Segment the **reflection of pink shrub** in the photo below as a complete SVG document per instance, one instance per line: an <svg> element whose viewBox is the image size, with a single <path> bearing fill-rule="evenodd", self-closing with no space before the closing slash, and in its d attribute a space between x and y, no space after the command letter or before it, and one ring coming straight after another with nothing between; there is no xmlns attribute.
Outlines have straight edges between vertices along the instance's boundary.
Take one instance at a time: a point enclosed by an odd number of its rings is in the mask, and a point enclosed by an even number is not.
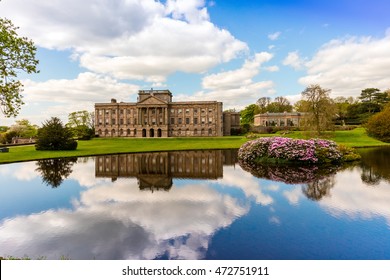
<svg viewBox="0 0 390 280"><path fill-rule="evenodd" d="M252 163L252 164L239 160L239 164L245 171L249 172L256 177L261 178L282 182L288 184L304 184L314 182L328 177L336 173L340 166L338 165L331 165L324 168L314 165L278 165L272 164Z"/></svg>
<svg viewBox="0 0 390 280"><path fill-rule="evenodd" d="M314 139L307 140L286 138L282 137L265 137L246 142L241 147L238 152L238 156L241 161L248 163L255 162L256 160L267 159L276 161L293 162L307 164L341 162L342 156L337 147L336 143L328 140Z"/></svg>

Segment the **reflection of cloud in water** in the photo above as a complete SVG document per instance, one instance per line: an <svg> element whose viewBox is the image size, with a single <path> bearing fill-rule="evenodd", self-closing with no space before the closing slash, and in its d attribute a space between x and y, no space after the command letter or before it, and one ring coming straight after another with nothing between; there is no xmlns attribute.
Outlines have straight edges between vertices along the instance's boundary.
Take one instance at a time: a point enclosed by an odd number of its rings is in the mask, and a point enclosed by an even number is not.
<svg viewBox="0 0 390 280"><path fill-rule="evenodd" d="M225 166L224 171L223 178L217 181L222 185L225 185L230 187L237 188L241 189L244 193L246 197L254 197L257 204L265 205L269 205L273 203L273 198L269 195L263 193L260 185L260 181L249 173L243 170L238 166L233 167L229 166Z"/></svg>
<svg viewBox="0 0 390 280"><path fill-rule="evenodd" d="M388 225L390 225L390 209L389 205L390 197L390 189L388 183L382 181L374 188L363 185L360 176L362 171L358 168L353 168L355 169L337 173L336 178L336 184L332 189L329 197L325 197L318 203L327 210L332 215L338 217L347 216L352 219L371 219L375 217L384 217L387 221Z"/></svg>
<svg viewBox="0 0 390 280"><path fill-rule="evenodd" d="M0 239L2 254L7 255L20 256L27 255L31 257L44 256L50 259L57 259L64 255L74 259L150 259L166 254L171 258L190 259L202 258L208 246L210 237L219 229L228 226L238 217L244 215L249 211L248 207L239 205L235 199L228 195L221 194L204 184L195 186L189 185L183 188L173 188L168 192L140 192L135 180L119 180L114 183L88 189L83 193L74 211L65 210L49 211L4 221L0 226Z"/></svg>
<svg viewBox="0 0 390 280"><path fill-rule="evenodd" d="M283 194L291 205L298 205L300 199L304 197L303 193L302 192L302 188L297 186L294 187L290 189L292 190L289 190L283 191Z"/></svg>
<svg viewBox="0 0 390 280"><path fill-rule="evenodd" d="M72 179L77 181L80 185L80 186L87 187L94 187L98 185L104 184L111 181L111 179L105 178L96 178L95 175L95 163L94 158L79 158L77 162L82 161L82 163L81 164L77 164L77 168L74 168L72 173L70 174L69 179Z"/></svg>
<svg viewBox="0 0 390 280"><path fill-rule="evenodd" d="M35 172L36 165L35 162L22 162L24 163L20 163L6 164L1 166L0 171L0 175L3 176L11 176L15 178L20 181L30 181L37 177L39 177L39 173Z"/></svg>

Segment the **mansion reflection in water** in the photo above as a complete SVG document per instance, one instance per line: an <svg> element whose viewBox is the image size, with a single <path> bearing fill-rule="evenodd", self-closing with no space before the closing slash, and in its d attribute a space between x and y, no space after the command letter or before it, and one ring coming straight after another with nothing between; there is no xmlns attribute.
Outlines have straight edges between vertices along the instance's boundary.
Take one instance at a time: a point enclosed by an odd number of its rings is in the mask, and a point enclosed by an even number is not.
<svg viewBox="0 0 390 280"><path fill-rule="evenodd" d="M201 150L197 151L182 151L126 154L97 156L95 160L95 176L99 178L110 178L114 181L118 178L122 178L137 177L140 190L169 190L172 186L172 179L217 179L223 177L223 165L233 165L238 162L236 150Z"/></svg>

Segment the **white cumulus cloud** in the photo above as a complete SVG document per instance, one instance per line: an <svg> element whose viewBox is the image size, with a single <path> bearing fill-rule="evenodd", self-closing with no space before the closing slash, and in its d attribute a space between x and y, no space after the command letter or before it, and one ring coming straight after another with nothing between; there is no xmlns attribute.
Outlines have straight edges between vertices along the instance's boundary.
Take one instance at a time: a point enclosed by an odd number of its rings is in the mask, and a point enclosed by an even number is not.
<svg viewBox="0 0 390 280"><path fill-rule="evenodd" d="M222 100L224 103L224 109L229 108L233 108L240 109L251 103L255 102L261 95L271 95L275 93L273 81L256 81L255 78L259 74L263 64L271 60L273 56L271 53L265 52L255 53L255 56L247 60L243 63L242 67L234 70L226 71L208 75L203 78L202 83L203 90L196 93L192 97L182 96L178 96L179 99L200 100ZM276 70L272 65L270 68L265 69L269 71Z"/></svg>
<svg viewBox="0 0 390 280"><path fill-rule="evenodd" d="M278 31L278 32L273 33L268 35L268 38L273 41L277 40L280 36L281 34L282 33Z"/></svg>
<svg viewBox="0 0 390 280"><path fill-rule="evenodd" d="M40 47L59 50L70 49L74 53L73 57L79 59L81 65L91 71L107 74L120 79L137 79L158 82L164 81L168 75L177 71L192 73L201 73L220 63L229 61L248 49L247 45L233 37L227 30L219 28L210 21L205 1L201 0L184 1L180 0L170 0L165 3L151 0L122 0L118 1L100 0L86 0L82 1L70 0L55 0L51 1L39 0L16 0L3 2L0 16L7 15L16 25L21 27L20 31L32 39Z"/></svg>
<svg viewBox="0 0 390 280"><path fill-rule="evenodd" d="M67 121L68 114L75 111L84 110L93 111L94 102L110 102L110 98L115 98L119 101L129 101L132 95L136 95L138 91L139 87L135 85L119 82L114 79L89 72L85 72L78 75L77 79L70 79L50 80L43 82L39 82L28 80L23 81L24 87L24 101L26 105L22 107L21 114L32 122L39 125L45 120L53 116L60 117L63 121Z"/></svg>
<svg viewBox="0 0 390 280"><path fill-rule="evenodd" d="M289 52L287 56L283 61L283 65L290 66L294 68L296 70L302 69L304 65L304 59L301 58L298 51L293 51L295 52Z"/></svg>
<svg viewBox="0 0 390 280"><path fill-rule="evenodd" d="M302 85L319 84L323 87L332 89L333 96L356 96L360 95L362 89L373 87L384 90L390 87L390 35L388 32L383 38L363 37L351 37L343 39L333 40L322 46L318 52L311 59L305 63L307 70L307 75L298 80Z"/></svg>

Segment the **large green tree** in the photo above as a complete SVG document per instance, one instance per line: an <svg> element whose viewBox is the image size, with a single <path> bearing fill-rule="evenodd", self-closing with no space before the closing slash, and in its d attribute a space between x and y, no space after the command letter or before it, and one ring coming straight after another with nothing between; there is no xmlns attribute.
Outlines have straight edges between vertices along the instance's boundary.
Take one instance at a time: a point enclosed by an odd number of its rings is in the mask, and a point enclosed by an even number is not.
<svg viewBox="0 0 390 280"><path fill-rule="evenodd" d="M15 131L17 135L15 136L19 137L23 137L27 138L34 137L37 135L38 130L38 126L36 125L31 124L29 120L25 119L20 120L16 121L16 123L10 127L9 131Z"/></svg>
<svg viewBox="0 0 390 280"><path fill-rule="evenodd" d="M87 140L91 138L94 134L94 117L93 113L89 113L89 112L85 110L83 111L79 111L70 113L68 116L68 122L66 125L66 127L70 128L75 137L79 139Z"/></svg>
<svg viewBox="0 0 390 280"><path fill-rule="evenodd" d="M60 119L55 117L53 117L44 123L42 128L39 129L38 132L36 144L36 150L75 150L77 147L77 142L73 139L73 135L69 128L65 127Z"/></svg>
<svg viewBox="0 0 390 280"><path fill-rule="evenodd" d="M269 103L266 107L266 112L276 113L291 112L293 108L293 107L287 98L280 96L278 97L276 97L273 102Z"/></svg>
<svg viewBox="0 0 390 280"><path fill-rule="evenodd" d="M0 18L0 109L3 115L7 117L17 116L21 107L23 104L21 93L23 89L23 85L18 78L18 74L22 71L30 74L40 72L37 70L38 60L35 58L36 54L36 47L32 41L25 37L20 37L17 33L18 28L14 26L10 20L4 18Z"/></svg>
<svg viewBox="0 0 390 280"><path fill-rule="evenodd" d="M321 134L322 132L331 128L333 124L333 120L336 115L336 110L335 105L333 101L329 96L331 90L322 88L319 84L315 84L307 87L302 93L302 97L305 102L303 102L305 105L304 112L306 112L306 123L307 129L317 132L317 134Z"/></svg>
<svg viewBox="0 0 390 280"><path fill-rule="evenodd" d="M367 109L368 113L372 113L381 111L383 108L385 104L389 102L389 98L387 93L385 92L381 92L379 89L375 88L367 88L363 90L362 90L361 94L359 98L362 102L362 103Z"/></svg>
<svg viewBox="0 0 390 280"><path fill-rule="evenodd" d="M390 115L390 104L388 104L382 111L370 117L367 122L365 126L368 134L369 135L378 139L385 142L390 142L390 121L389 123Z"/></svg>
<svg viewBox="0 0 390 280"><path fill-rule="evenodd" d="M240 110L241 124L253 124L254 122L254 115L255 115L260 113L260 109L258 105L254 104L250 104L241 111Z"/></svg>

